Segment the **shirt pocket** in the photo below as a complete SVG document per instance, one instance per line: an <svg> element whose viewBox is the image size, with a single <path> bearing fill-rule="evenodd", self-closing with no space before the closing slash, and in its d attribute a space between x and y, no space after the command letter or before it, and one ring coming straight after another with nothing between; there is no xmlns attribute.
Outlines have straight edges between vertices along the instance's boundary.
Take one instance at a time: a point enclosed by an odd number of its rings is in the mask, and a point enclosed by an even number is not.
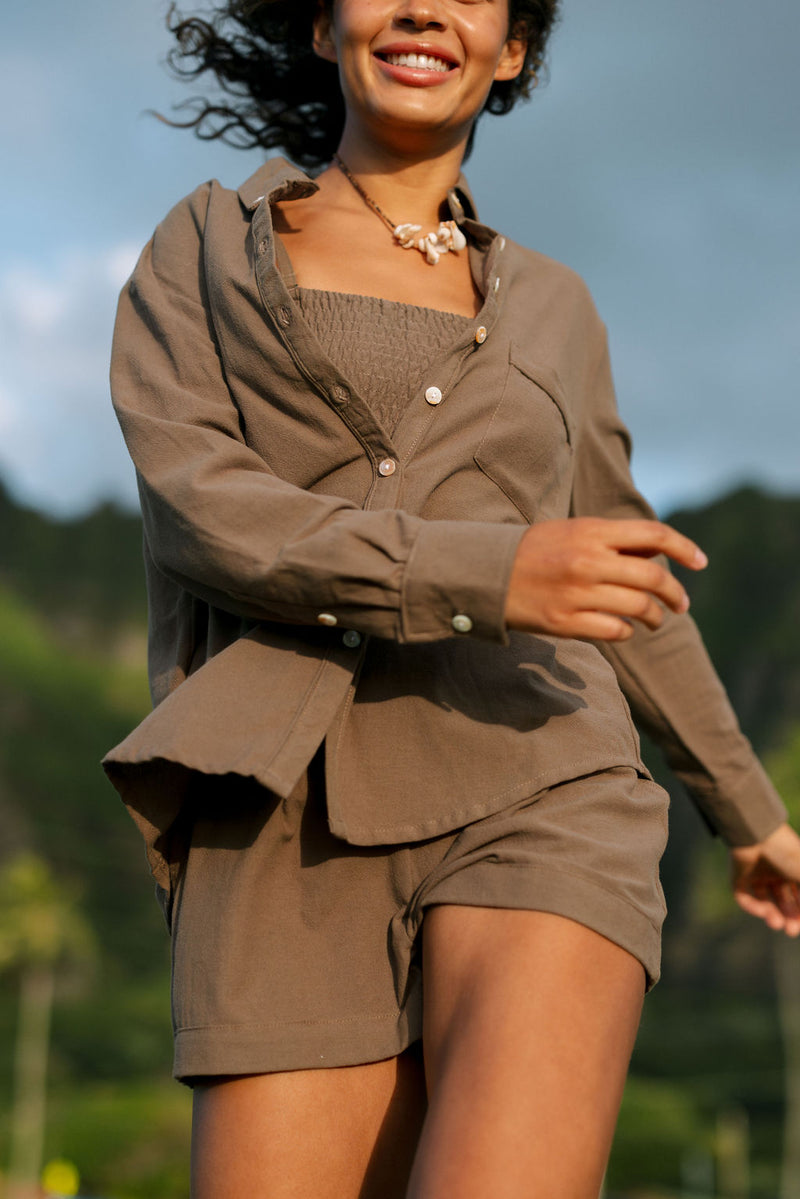
<svg viewBox="0 0 800 1199"><path fill-rule="evenodd" d="M519 346L512 343L509 354L509 365L503 389L474 457L477 466L502 491L529 523L542 519L550 519L568 516L573 468L573 423L557 373L549 366L531 361Z"/></svg>

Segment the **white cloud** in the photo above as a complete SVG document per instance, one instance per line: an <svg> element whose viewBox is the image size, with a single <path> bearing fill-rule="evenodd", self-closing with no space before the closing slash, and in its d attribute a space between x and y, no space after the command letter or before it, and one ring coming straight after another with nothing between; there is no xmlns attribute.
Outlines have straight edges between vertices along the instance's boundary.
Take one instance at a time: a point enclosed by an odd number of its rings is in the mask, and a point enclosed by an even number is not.
<svg viewBox="0 0 800 1199"><path fill-rule="evenodd" d="M18 267L8 272L2 282L2 289L7 298L6 302L13 313L18 331L24 331L33 335L44 334L56 326L65 316L69 301L68 289L63 284L53 283L40 277L35 277L24 267Z"/></svg>
<svg viewBox="0 0 800 1199"><path fill-rule="evenodd" d="M132 244L123 244L111 249L106 258L106 273L108 281L116 291L120 290L132 272L139 256L140 248Z"/></svg>
<svg viewBox="0 0 800 1199"><path fill-rule="evenodd" d="M19 258L0 274L0 467L14 490L26 501L66 515L86 508L103 498L112 497L127 505L136 502L133 475L111 407L107 380L110 345L117 292L135 261L136 251L125 243L98 250L74 247L62 253L47 272L39 265Z"/></svg>

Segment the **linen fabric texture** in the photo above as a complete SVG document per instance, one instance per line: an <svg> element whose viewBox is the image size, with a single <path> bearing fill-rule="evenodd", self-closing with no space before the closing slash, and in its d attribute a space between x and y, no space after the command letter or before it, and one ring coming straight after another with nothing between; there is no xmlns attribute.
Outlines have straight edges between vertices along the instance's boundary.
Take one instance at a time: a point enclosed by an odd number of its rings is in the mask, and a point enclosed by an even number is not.
<svg viewBox="0 0 800 1199"><path fill-rule="evenodd" d="M661 629L616 646L507 632L502 616L517 543L531 522L573 515L652 517L630 478L630 441L616 410L604 328L584 285L570 269L501 237L478 221L464 181L449 195L451 210L467 234L484 302L479 315L431 369L391 434L322 350L278 271L270 202L313 194L315 182L282 159L272 159L235 193L212 181L179 203L158 228L121 295L112 357L112 393L140 486L150 611L149 669L155 709L103 762L144 836L155 880L168 895L173 883L165 845L196 775L243 776L287 799L324 740L327 817L332 834L353 845L389 845L435 838L574 778L621 766L644 774L628 705L661 746L712 828L735 846L760 840L785 819L785 810L743 735L689 616L668 615ZM435 407L424 396L433 386L442 392Z"/></svg>
<svg viewBox="0 0 800 1199"><path fill-rule="evenodd" d="M661 924L666 913L657 868L667 835L667 794L653 782L626 766L564 783L452 832L400 846L353 846L333 835L327 827L323 754L319 751L291 795L284 800L239 775L222 781L195 774L182 846L175 847L181 866L168 915L172 928L172 1011L175 1036L174 1076L190 1085L207 1076L344 1066L394 1057L422 1037L423 997L420 930L427 907L439 903L540 910L578 921L621 946L643 964L648 989L659 977Z"/></svg>

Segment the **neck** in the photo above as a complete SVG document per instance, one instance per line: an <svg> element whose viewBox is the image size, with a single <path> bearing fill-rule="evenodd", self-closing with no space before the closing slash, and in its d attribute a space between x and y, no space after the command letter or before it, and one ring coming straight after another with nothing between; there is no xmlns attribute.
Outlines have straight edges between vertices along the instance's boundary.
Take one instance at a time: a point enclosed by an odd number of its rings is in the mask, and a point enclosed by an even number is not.
<svg viewBox="0 0 800 1199"><path fill-rule="evenodd" d="M442 203L448 192L456 183L460 174L466 139L453 146L435 151L408 148L405 154L384 144L376 145L352 134L346 127L337 153L372 198L394 222L417 222L431 228L438 223Z"/></svg>

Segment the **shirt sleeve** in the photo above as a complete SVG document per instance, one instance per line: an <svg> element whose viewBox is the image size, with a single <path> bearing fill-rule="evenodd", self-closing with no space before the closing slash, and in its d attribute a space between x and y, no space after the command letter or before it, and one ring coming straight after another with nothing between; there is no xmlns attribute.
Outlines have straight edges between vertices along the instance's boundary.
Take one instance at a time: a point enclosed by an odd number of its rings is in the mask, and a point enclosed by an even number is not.
<svg viewBox="0 0 800 1199"><path fill-rule="evenodd" d="M301 624L334 623L400 642L416 642L466 634L505 644L504 600L522 528L469 521L427 521L395 509L365 510L349 500L305 491L279 478L247 444L241 416L227 383L212 320L203 266L203 229L209 194L209 184L173 209L146 247L119 301L110 375L114 405L137 475L147 542L153 567L208 604L245 618ZM268 397L269 365L265 361L265 393Z"/></svg>
<svg viewBox="0 0 800 1199"><path fill-rule="evenodd" d="M660 629L652 631L637 624L634 636L626 642L597 644L613 667L637 722L662 749L671 768L686 787L710 827L730 845L741 846L761 841L787 819L786 809L746 739L691 616L667 613ZM576 472L573 496L573 515L596 515L615 519L656 517L653 511L635 487L630 472L631 439L617 412L606 339L604 329L592 384L576 450Z"/></svg>

